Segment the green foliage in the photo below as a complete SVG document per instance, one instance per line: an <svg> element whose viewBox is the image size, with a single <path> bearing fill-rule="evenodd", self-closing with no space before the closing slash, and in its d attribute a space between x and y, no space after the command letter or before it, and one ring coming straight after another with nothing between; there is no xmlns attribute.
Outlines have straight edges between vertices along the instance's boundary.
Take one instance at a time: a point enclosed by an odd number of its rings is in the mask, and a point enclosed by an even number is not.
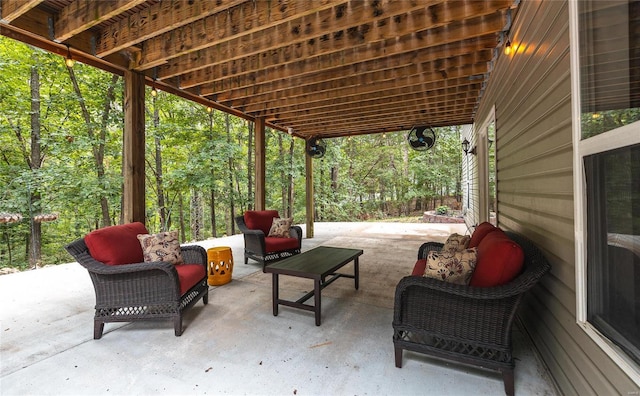
<svg viewBox="0 0 640 396"><path fill-rule="evenodd" d="M436 208L436 214L439 215L446 215L448 214L450 209L449 207L445 205L441 205Z"/></svg>
<svg viewBox="0 0 640 396"><path fill-rule="evenodd" d="M29 218L34 214L55 212L59 214L58 220L42 224L42 264L52 264L72 261L62 246L104 225L101 201L108 207L109 223L120 223L122 191L123 80L78 62L72 69L81 95L76 93L62 58L0 36L0 212L21 213L25 219L17 224L0 224L0 266L28 267ZM249 122L217 111L208 112L204 106L161 92L156 98L146 94L146 192L147 226L152 233L164 228L179 229L185 241L233 232L233 218L252 206L254 197L248 186L256 165L249 158ZM459 129L451 127L437 129L437 143L431 150L422 153L410 150L406 142L406 131L341 138L328 139L325 158L313 160L316 215L317 221L352 221L406 215L415 210L433 208L442 197L459 194L460 174ZM284 213L290 210L296 223L304 223L306 216L305 141L268 128L265 135L266 151L266 206ZM30 152L30 70L37 67L40 77L42 166L34 171L26 161ZM192 234L191 222L197 215L191 211L192 197L200 202L203 227L198 234ZM162 224L158 204L161 190L167 215L166 224ZM102 150L103 176L98 175L96 150ZM113 102L106 99L106 93L115 82ZM32 193L39 193L39 199L29 199ZM215 211L215 231L210 219ZM80 103L86 105L86 117Z"/></svg>

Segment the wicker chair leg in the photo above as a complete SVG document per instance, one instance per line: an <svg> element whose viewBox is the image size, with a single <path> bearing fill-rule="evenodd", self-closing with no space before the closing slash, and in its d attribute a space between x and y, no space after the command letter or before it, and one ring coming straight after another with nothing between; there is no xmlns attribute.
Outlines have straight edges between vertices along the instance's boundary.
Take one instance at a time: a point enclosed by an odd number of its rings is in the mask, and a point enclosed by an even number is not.
<svg viewBox="0 0 640 396"><path fill-rule="evenodd" d="M403 349L401 347L395 346L394 345L395 357L395 365L397 368L401 368L402 366Z"/></svg>
<svg viewBox="0 0 640 396"><path fill-rule="evenodd" d="M204 305L207 305L208 303L208 291L204 293L203 297L203 301Z"/></svg>
<svg viewBox="0 0 640 396"><path fill-rule="evenodd" d="M175 319L174 320L174 326L175 336L177 337L182 335L182 330L183 332L182 325L182 316L180 315Z"/></svg>
<svg viewBox="0 0 640 396"><path fill-rule="evenodd" d="M248 264L248 257L245 253L244 258L244 264Z"/></svg>
<svg viewBox="0 0 640 396"><path fill-rule="evenodd" d="M504 383L505 392L507 396L514 396L515 392L514 377L514 370L512 369L504 369L506 370L502 370L502 374Z"/></svg>
<svg viewBox="0 0 640 396"><path fill-rule="evenodd" d="M94 339L100 339L102 336L104 328L104 322L98 320L94 320Z"/></svg>

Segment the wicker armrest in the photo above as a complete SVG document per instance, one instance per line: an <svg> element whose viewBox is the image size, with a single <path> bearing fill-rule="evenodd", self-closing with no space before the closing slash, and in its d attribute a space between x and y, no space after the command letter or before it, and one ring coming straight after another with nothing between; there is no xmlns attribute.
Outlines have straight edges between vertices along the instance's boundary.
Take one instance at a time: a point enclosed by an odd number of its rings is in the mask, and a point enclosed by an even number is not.
<svg viewBox="0 0 640 396"><path fill-rule="evenodd" d="M290 236L299 240L303 239L302 238L302 228L299 226L295 226L295 225L290 227Z"/></svg>
<svg viewBox="0 0 640 396"><path fill-rule="evenodd" d="M435 250L436 251L440 251L444 245L443 243L433 242L426 242L421 245L418 251L418 259L426 259L429 251Z"/></svg>
<svg viewBox="0 0 640 396"><path fill-rule="evenodd" d="M207 255L206 251L203 247L196 245L188 245L186 246L181 246L181 254L185 263L196 264L200 264L204 266L206 272L207 268Z"/></svg>

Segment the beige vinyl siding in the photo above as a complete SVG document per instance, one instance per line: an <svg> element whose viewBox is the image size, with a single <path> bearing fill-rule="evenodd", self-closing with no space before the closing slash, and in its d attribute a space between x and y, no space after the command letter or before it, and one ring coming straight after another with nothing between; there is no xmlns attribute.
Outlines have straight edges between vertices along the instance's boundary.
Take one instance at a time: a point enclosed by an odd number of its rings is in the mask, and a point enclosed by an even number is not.
<svg viewBox="0 0 640 396"><path fill-rule="evenodd" d="M567 395L610 394L627 394L638 390L636 386L619 368L584 332L576 323L576 306L574 244L571 93L569 18L567 1L537 1L523 0L520 5L509 36L516 51L510 57L500 54L476 116L476 123L482 122L495 105L498 220L500 228L513 230L527 236L541 248L552 265L552 271L525 299L519 316L562 393Z"/></svg>

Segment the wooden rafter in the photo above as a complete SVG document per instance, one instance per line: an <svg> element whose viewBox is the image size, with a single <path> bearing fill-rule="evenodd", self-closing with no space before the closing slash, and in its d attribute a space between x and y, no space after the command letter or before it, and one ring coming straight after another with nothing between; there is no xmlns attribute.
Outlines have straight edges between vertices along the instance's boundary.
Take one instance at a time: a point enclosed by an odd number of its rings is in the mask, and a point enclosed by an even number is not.
<svg viewBox="0 0 640 396"><path fill-rule="evenodd" d="M63 55L67 43L78 60L121 74L128 71L144 74L147 85L157 77L156 84L164 90L251 120L264 120L266 126L283 130L293 128L296 136L340 136L407 129L419 123L434 126L473 122L479 99L482 95L518 2L514 0L130 0L0 0L0 33Z"/></svg>
<svg viewBox="0 0 640 396"><path fill-rule="evenodd" d="M5 23L10 23L14 20L26 13L33 8L39 4L44 0L0 0L0 20Z"/></svg>

